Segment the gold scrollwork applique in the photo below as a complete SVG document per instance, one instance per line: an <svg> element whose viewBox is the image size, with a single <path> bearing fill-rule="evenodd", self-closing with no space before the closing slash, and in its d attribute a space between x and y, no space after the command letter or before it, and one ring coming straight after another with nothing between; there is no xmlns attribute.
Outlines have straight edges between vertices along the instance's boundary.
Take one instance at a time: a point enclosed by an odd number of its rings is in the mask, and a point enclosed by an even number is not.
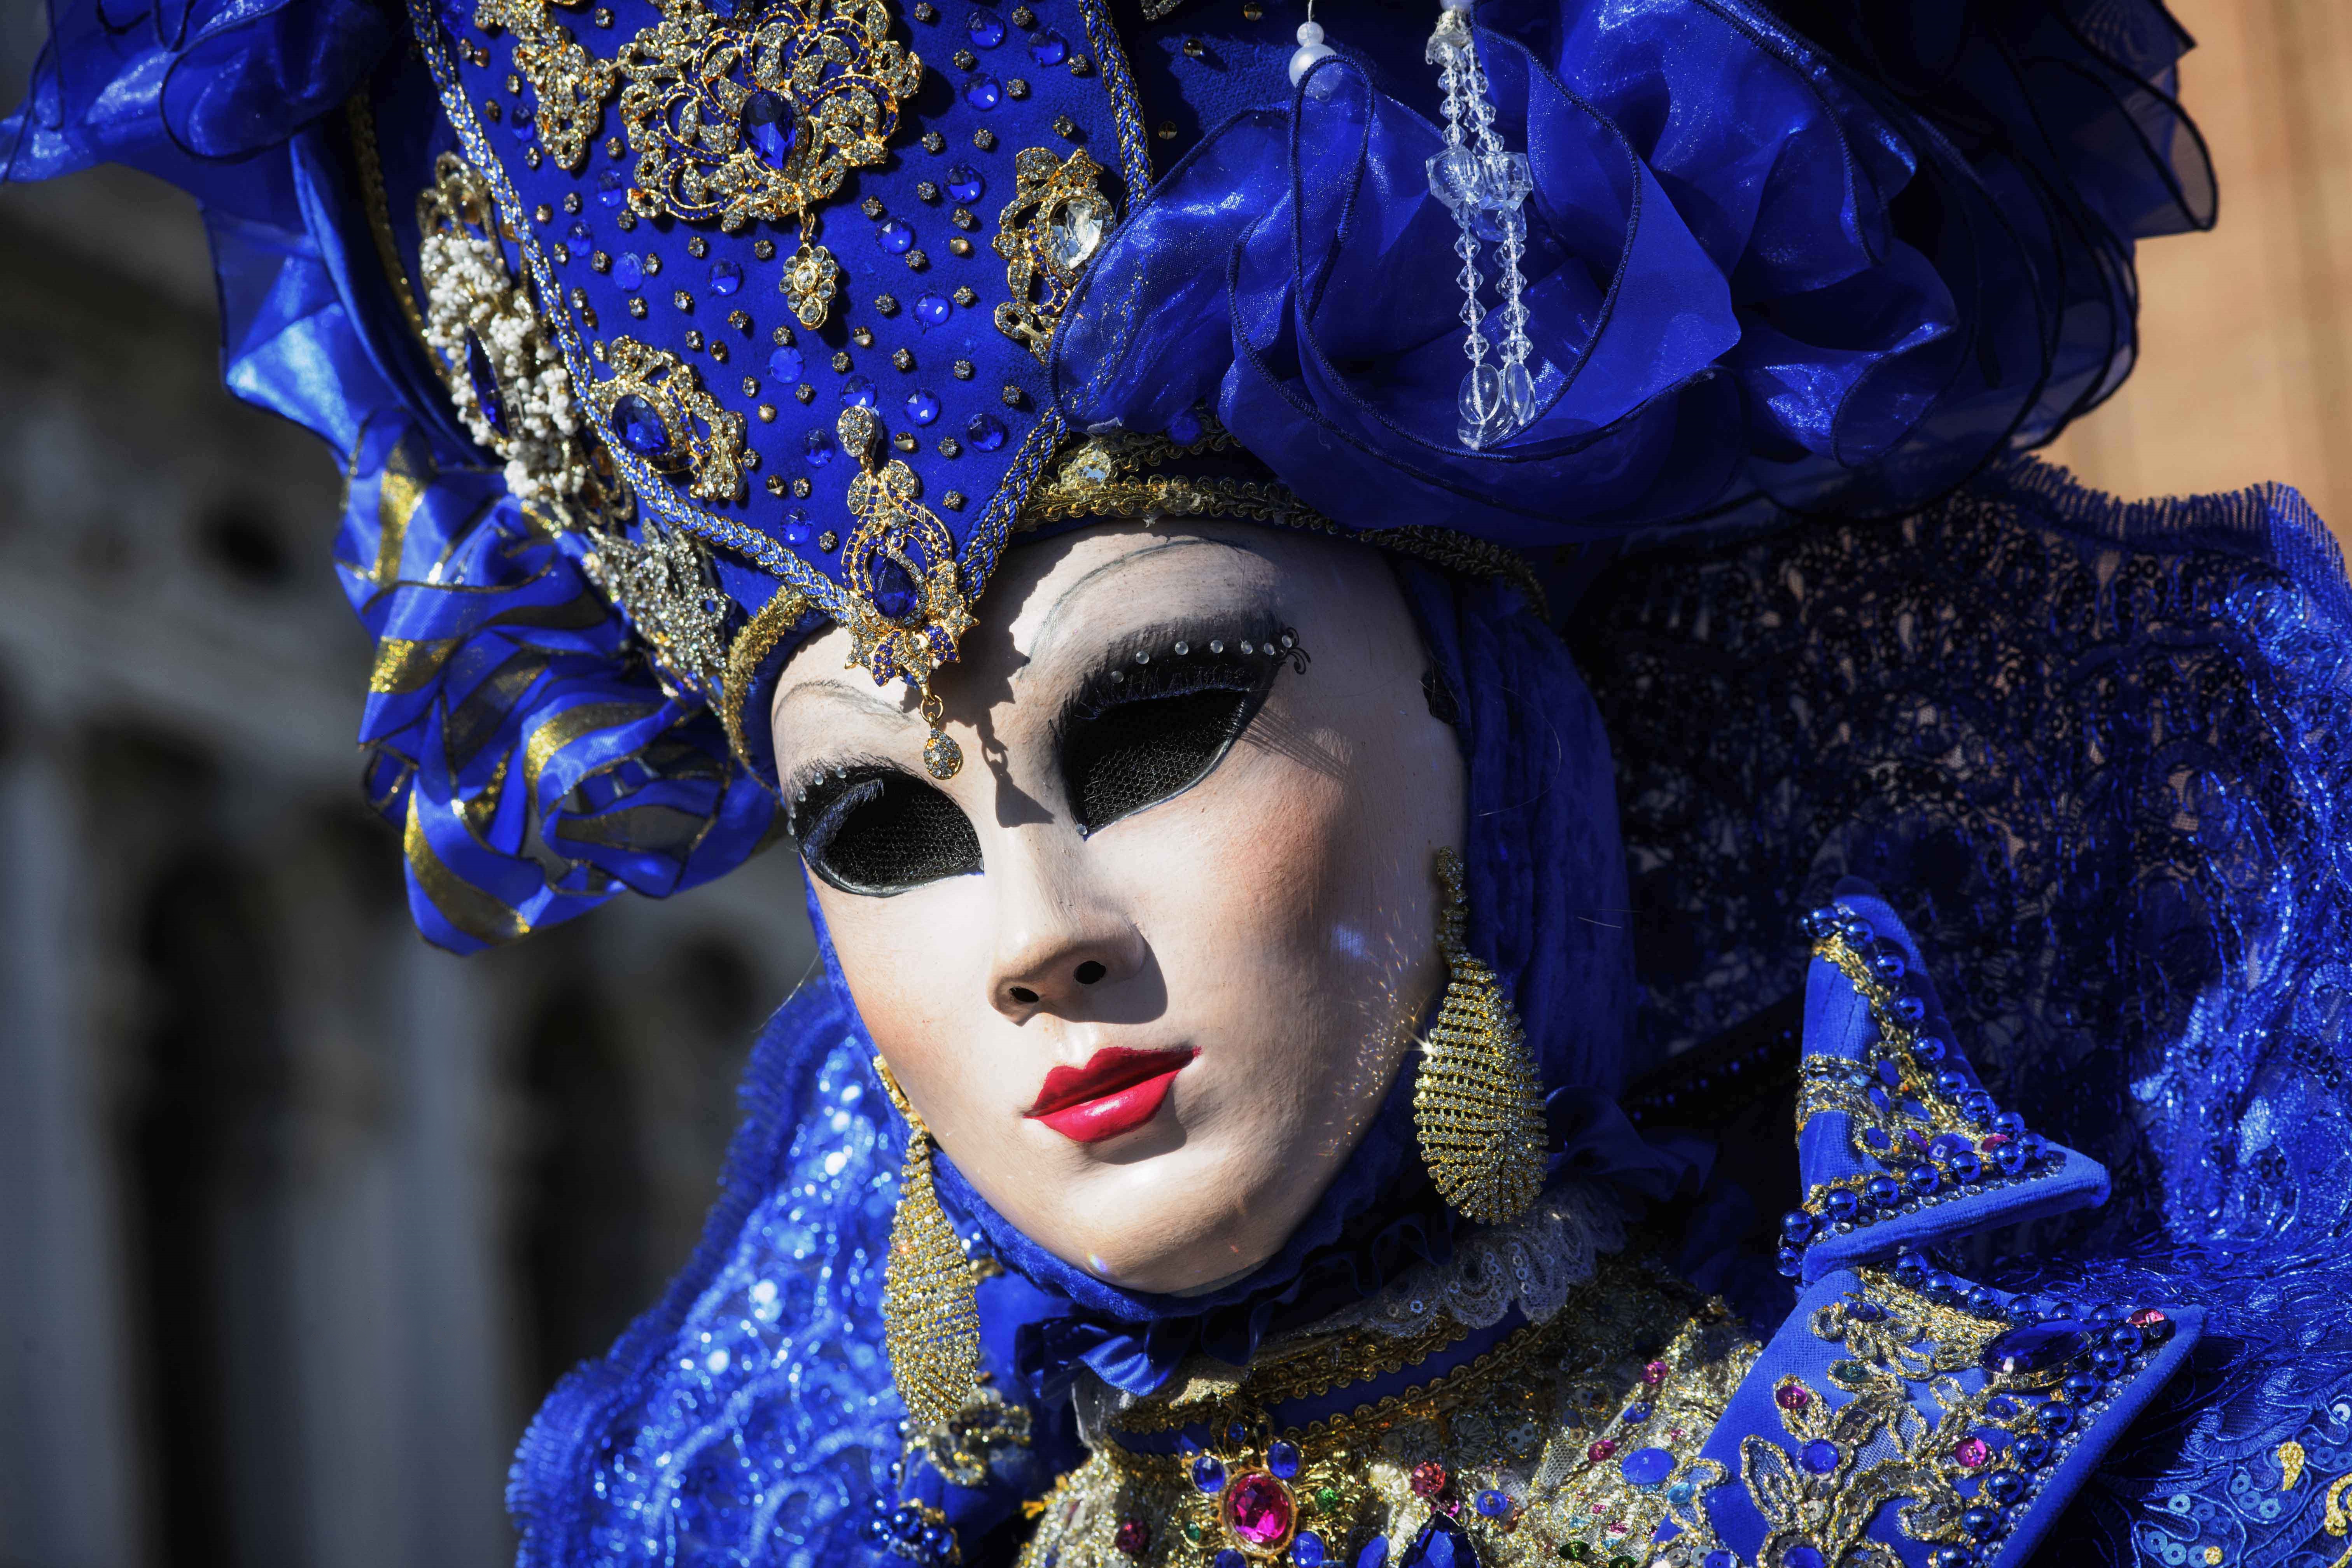
<svg viewBox="0 0 2352 1568"><path fill-rule="evenodd" d="M1083 267L1097 252L1116 220L1112 205L1097 185L1103 170L1081 149L1074 149L1064 161L1045 148L1028 148L1015 157L1015 195L1002 210L992 248L1007 261L1007 282L1013 298L996 307L992 320L1001 331L1026 346L1042 363L1048 359L1053 339Z"/></svg>
<svg viewBox="0 0 2352 1568"><path fill-rule="evenodd" d="M835 193L850 169L878 163L898 122L900 100L919 90L922 61L888 37L891 20L885 0L772 0L746 23L723 21L692 0L667 0L664 18L623 46L614 66L625 81L619 110L636 160L629 203L643 215L716 221L730 232L756 218L780 223L800 218L806 237L816 205Z"/></svg>
<svg viewBox="0 0 2352 1568"><path fill-rule="evenodd" d="M740 499L743 491L745 420L741 415L726 410L701 386L697 373L676 354L624 336L606 343L604 357L614 374L587 389L596 415L621 446L662 471L689 471L688 493L699 500L719 502Z"/></svg>
<svg viewBox="0 0 2352 1568"><path fill-rule="evenodd" d="M937 516L919 502L919 480L907 464L895 458L875 465L879 423L866 407L845 409L838 423L839 438L861 467L848 486L847 508L858 521L840 551L853 644L850 663L866 668L878 685L898 678L922 688L938 667L953 660L960 637L976 623L959 579L953 536Z"/></svg>
<svg viewBox="0 0 2352 1568"><path fill-rule="evenodd" d="M536 100L535 120L541 144L561 167L575 171L581 167L599 123L603 104L617 85L614 63L597 58L576 41L569 28L552 20L549 0L479 0L474 24L484 30L503 28L515 37L514 67L531 85ZM563 5L578 5L583 0L559 0Z"/></svg>

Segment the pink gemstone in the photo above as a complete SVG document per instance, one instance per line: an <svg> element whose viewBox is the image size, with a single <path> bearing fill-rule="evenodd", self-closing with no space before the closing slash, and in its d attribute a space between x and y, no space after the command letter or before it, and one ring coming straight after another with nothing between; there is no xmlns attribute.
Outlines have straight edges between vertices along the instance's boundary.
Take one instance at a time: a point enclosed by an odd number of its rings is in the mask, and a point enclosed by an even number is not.
<svg viewBox="0 0 2352 1568"><path fill-rule="evenodd" d="M1664 1383L1668 1368L1663 1360L1653 1360L1646 1364L1642 1374L1642 1381L1649 1386L1655 1387Z"/></svg>
<svg viewBox="0 0 2352 1568"><path fill-rule="evenodd" d="M1288 1540L1294 1521L1294 1505L1286 1489L1271 1475L1255 1471L1240 1478L1228 1489L1227 1515L1234 1533L1249 1545L1270 1548Z"/></svg>
<svg viewBox="0 0 2352 1568"><path fill-rule="evenodd" d="M1964 1468L1973 1469L1983 1467L1990 1458L1990 1447L1980 1438L1971 1436L1961 1439L1954 1446L1954 1456L1958 1464Z"/></svg>
<svg viewBox="0 0 2352 1568"><path fill-rule="evenodd" d="M1596 1463L1607 1460L1616 1452L1616 1445L1613 1440L1604 1437L1593 1443L1588 1449L1588 1459Z"/></svg>
<svg viewBox="0 0 2352 1568"><path fill-rule="evenodd" d="M1809 1406L1812 1397L1809 1391L1801 1384L1791 1383L1781 1385L1775 1393L1775 1402L1782 1408L1792 1412L1801 1411Z"/></svg>
<svg viewBox="0 0 2352 1568"><path fill-rule="evenodd" d="M1606 1504L1600 1502L1591 1504L1590 1512L1596 1518L1606 1512Z"/></svg>
<svg viewBox="0 0 2352 1568"><path fill-rule="evenodd" d="M1988 1150L2000 1147L2010 1142L2006 1134L1993 1133L1988 1135L1980 1141L1980 1147Z"/></svg>
<svg viewBox="0 0 2352 1568"><path fill-rule="evenodd" d="M2154 1308L2145 1308L2131 1312L2127 1320L2131 1325L2144 1330L2152 1324L2167 1321L2167 1316L2161 1310Z"/></svg>

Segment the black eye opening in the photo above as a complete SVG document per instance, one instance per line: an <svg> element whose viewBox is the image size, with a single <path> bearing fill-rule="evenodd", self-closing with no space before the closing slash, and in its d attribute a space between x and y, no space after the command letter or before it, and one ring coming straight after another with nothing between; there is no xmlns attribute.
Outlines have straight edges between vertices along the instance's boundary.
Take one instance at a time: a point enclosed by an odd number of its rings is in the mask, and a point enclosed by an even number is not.
<svg viewBox="0 0 2352 1568"><path fill-rule="evenodd" d="M931 783L890 762L850 763L797 778L788 789L789 832L812 872L840 891L866 896L892 896L948 877L976 872L983 868L977 834L961 808Z"/></svg>
<svg viewBox="0 0 2352 1568"><path fill-rule="evenodd" d="M1308 658L1294 630L1267 619L1252 625L1164 628L1137 637L1089 679L1056 725L1066 798L1081 832L1090 834L1190 789L1213 771L1255 717L1283 667L1303 672Z"/></svg>

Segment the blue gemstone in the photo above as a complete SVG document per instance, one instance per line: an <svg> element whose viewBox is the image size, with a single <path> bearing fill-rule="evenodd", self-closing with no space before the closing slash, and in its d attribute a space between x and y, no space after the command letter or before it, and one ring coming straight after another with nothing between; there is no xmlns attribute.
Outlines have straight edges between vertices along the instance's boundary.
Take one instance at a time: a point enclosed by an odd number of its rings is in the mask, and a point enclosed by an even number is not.
<svg viewBox="0 0 2352 1568"><path fill-rule="evenodd" d="M992 110L1002 100L1003 89L995 78L986 72L976 72L966 79L962 90L966 102L973 108L983 112Z"/></svg>
<svg viewBox="0 0 2352 1568"><path fill-rule="evenodd" d="M2047 1460L2052 1451L2052 1444L2046 1439L2033 1435L2015 1438L2010 1446L2010 1452L2019 1465L2028 1468L2037 1468Z"/></svg>
<svg viewBox="0 0 2352 1568"><path fill-rule="evenodd" d="M1994 1163L2003 1173L2013 1175L2022 1173L2029 1162L2027 1151L2021 1143L2011 1142L2000 1145L1994 1152Z"/></svg>
<svg viewBox="0 0 2352 1568"><path fill-rule="evenodd" d="M1719 1550L1710 1552L1702 1563L1702 1568L1740 1568L1737 1559L1728 1550Z"/></svg>
<svg viewBox="0 0 2352 1568"><path fill-rule="evenodd" d="M1247 1561L1240 1552L1227 1547L1219 1551L1212 1560L1212 1568L1247 1568Z"/></svg>
<svg viewBox="0 0 2352 1568"><path fill-rule="evenodd" d="M1830 1193L1823 1200L1824 1207L1832 1220L1847 1220L1853 1218L1859 1207L1859 1198L1849 1189L1839 1188Z"/></svg>
<svg viewBox="0 0 2352 1568"><path fill-rule="evenodd" d="M1671 1504L1679 1506L1688 1503L1695 1494L1695 1489L1690 1481L1675 1482L1666 1489L1665 1496Z"/></svg>
<svg viewBox="0 0 2352 1568"><path fill-rule="evenodd" d="M1488 1518L1501 1518L1509 1511L1510 1500L1499 1490L1489 1489L1477 1493L1474 1505L1479 1515Z"/></svg>
<svg viewBox="0 0 2352 1568"><path fill-rule="evenodd" d="M1921 1164L1912 1167L1906 1174L1906 1184L1915 1194L1924 1196L1933 1194L1941 1185L1942 1176L1934 1165Z"/></svg>
<svg viewBox="0 0 2352 1568"><path fill-rule="evenodd" d="M1005 36L1005 29L1002 21L988 13L975 10L970 15L967 25L968 35L975 47L991 48L1000 46Z"/></svg>
<svg viewBox="0 0 2352 1568"><path fill-rule="evenodd" d="M1241 1423L1235 1422L1229 1425L1225 1433L1225 1441L1229 1447L1237 1449L1246 1446L1249 1438L1248 1429Z"/></svg>
<svg viewBox="0 0 2352 1568"><path fill-rule="evenodd" d="M1890 950L1883 950L1871 956L1869 966L1874 974L1885 981L1899 980L1906 972L1907 966L1899 952Z"/></svg>
<svg viewBox="0 0 2352 1568"><path fill-rule="evenodd" d="M983 453L995 451L1003 446L1006 438L1006 427L993 416L982 413L974 416L967 426L966 434L970 445L976 450Z"/></svg>
<svg viewBox="0 0 2352 1568"><path fill-rule="evenodd" d="M902 255L911 248L916 239L916 235L911 226L896 218L890 218L877 225L876 231L877 243L888 254Z"/></svg>
<svg viewBox="0 0 2352 1568"><path fill-rule="evenodd" d="M1785 1215L1782 1223L1783 1235L1790 1242L1801 1244L1811 1238L1813 1232L1814 1221L1811 1215L1800 1209Z"/></svg>
<svg viewBox="0 0 2352 1568"><path fill-rule="evenodd" d="M770 166L782 171L797 144L797 121L788 101L776 93L763 89L751 93L743 109L743 126L756 153Z"/></svg>
<svg viewBox="0 0 2352 1568"><path fill-rule="evenodd" d="M2045 1374L2071 1363L2088 1347L2088 1331L2079 1322L2061 1319L2012 1330L1993 1339L1980 1352L1979 1363L1984 1371L2000 1374L2031 1376Z"/></svg>
<svg viewBox="0 0 2352 1568"><path fill-rule="evenodd" d="M1652 1413L1650 1405L1645 1403L1636 1403L1626 1407L1622 1415L1622 1422L1629 1425L1639 1425L1646 1421Z"/></svg>
<svg viewBox="0 0 2352 1568"><path fill-rule="evenodd" d="M1893 1177L1884 1174L1871 1176L1864 1184L1864 1193L1870 1202L1880 1206L1890 1206L1900 1200L1902 1194L1901 1186Z"/></svg>
<svg viewBox="0 0 2352 1568"><path fill-rule="evenodd" d="M928 426L937 421L941 406L936 396L928 390L919 389L907 395L905 405L908 417L918 425Z"/></svg>
<svg viewBox="0 0 2352 1568"><path fill-rule="evenodd" d="M1923 1036L1915 1040L1912 1047L1912 1054L1916 1060L1931 1065L1943 1060L1948 1048L1944 1041L1933 1036Z"/></svg>
<svg viewBox="0 0 2352 1568"><path fill-rule="evenodd" d="M808 431L804 438L804 456L809 467L821 468L832 460L838 448L832 433L819 426Z"/></svg>
<svg viewBox="0 0 2352 1568"><path fill-rule="evenodd" d="M619 170L607 168L599 175L599 203L608 208L617 208L625 205L627 194L625 182Z"/></svg>
<svg viewBox="0 0 2352 1568"><path fill-rule="evenodd" d="M1194 1459L1192 1468L1192 1479L1196 1488L1205 1493L1213 1493L1222 1489L1225 1479L1224 1467L1213 1456L1203 1454Z"/></svg>
<svg viewBox="0 0 2352 1568"><path fill-rule="evenodd" d="M1028 51L1039 66L1050 67L1063 64L1068 57L1068 49L1066 40L1056 32L1048 30L1036 35L1031 41Z"/></svg>
<svg viewBox="0 0 2352 1568"><path fill-rule="evenodd" d="M1286 1441L1277 1441L1270 1446L1267 1456L1267 1468L1276 1477L1286 1480L1296 1477L1301 1466L1302 1458L1300 1451L1295 1445ZM920 421L927 424L936 417L936 407L931 416Z"/></svg>
<svg viewBox="0 0 2352 1568"><path fill-rule="evenodd" d="M1954 1179L1964 1184L1971 1184L1980 1179L1983 1173L1983 1163L1977 1153L1970 1152L1954 1155L1948 1163L1948 1169Z"/></svg>
<svg viewBox="0 0 2352 1568"><path fill-rule="evenodd" d="M801 352L796 346L788 344L777 347L772 353L768 362L769 373L778 381L791 383L799 381L803 372L803 361Z"/></svg>
<svg viewBox="0 0 2352 1568"><path fill-rule="evenodd" d="M1997 1470L1986 1478L1983 1484L1984 1491L1997 1501L2005 1502L2013 1501L2023 1492L2024 1479L2013 1470Z"/></svg>
<svg viewBox="0 0 2352 1568"><path fill-rule="evenodd" d="M1353 1568L1387 1568L1391 1551L1385 1537L1376 1536L1360 1550Z"/></svg>
<svg viewBox="0 0 2352 1568"><path fill-rule="evenodd" d="M1322 1538L1313 1531L1303 1531L1293 1541L1290 1550L1291 1561L1298 1568L1319 1568L1328 1559L1328 1549Z"/></svg>
<svg viewBox="0 0 2352 1568"><path fill-rule="evenodd" d="M1978 1507L1967 1510L1960 1516L1961 1527L1970 1534L1980 1538L1991 1534L1999 1523L1999 1513L1990 1508Z"/></svg>
<svg viewBox="0 0 2352 1568"><path fill-rule="evenodd" d="M615 283L626 291L635 291L641 288L643 280L643 269L641 260L635 254L625 252L614 259L612 275Z"/></svg>
<svg viewBox="0 0 2352 1568"><path fill-rule="evenodd" d="M985 183L980 173L966 164L959 163L950 167L946 174L945 188L950 198L959 204L968 205L980 199L985 189Z"/></svg>
<svg viewBox="0 0 2352 1568"><path fill-rule="evenodd" d="M1664 1482L1675 1468L1675 1456L1666 1449L1652 1447L1635 1450L1622 1461L1621 1471L1626 1482L1638 1487L1653 1487Z"/></svg>
<svg viewBox="0 0 2352 1568"><path fill-rule="evenodd" d="M894 558L877 553L869 563L870 596L875 608L888 620L903 621L919 608L921 595L919 586L905 566Z"/></svg>
<svg viewBox="0 0 2352 1568"><path fill-rule="evenodd" d="M2086 1401L2097 1394L2106 1374L2092 1372L2076 1372L2067 1376L2060 1385L2063 1392L2068 1396L2078 1401ZM2094 1352L2092 1359L2095 1367L2098 1352Z"/></svg>
<svg viewBox="0 0 2352 1568"><path fill-rule="evenodd" d="M1956 1070L1947 1068L1936 1074L1932 1085L1938 1093L1948 1096L1956 1096L1967 1089L1968 1082L1966 1077Z"/></svg>
<svg viewBox="0 0 2352 1568"><path fill-rule="evenodd" d="M841 395L843 407L860 406L871 409L875 406L876 396L874 384L871 380L862 375L852 375L843 382Z"/></svg>
<svg viewBox="0 0 2352 1568"><path fill-rule="evenodd" d="M1784 1568L1824 1568L1824 1559L1820 1552L1809 1544L1800 1542L1790 1545L1782 1552L1780 1561Z"/></svg>
<svg viewBox="0 0 2352 1568"><path fill-rule="evenodd" d="M1894 1010L1899 1017L1908 1023L1916 1024L1925 1020L1927 1014L1926 1005L1922 1000L1915 996L1905 995L1897 998L1894 1005Z"/></svg>
<svg viewBox="0 0 2352 1568"><path fill-rule="evenodd" d="M709 286L713 293L724 296L733 294L740 289L743 279L742 269L736 262L721 259L711 266L709 277Z"/></svg>
<svg viewBox="0 0 2352 1568"><path fill-rule="evenodd" d="M1864 1299L1856 1299L1849 1301L1845 1307L1845 1315L1855 1321L1864 1322L1876 1322L1884 1320L1886 1314L1884 1308L1874 1301Z"/></svg>
<svg viewBox="0 0 2352 1568"><path fill-rule="evenodd" d="M2075 1424L2076 1416L2073 1408L2063 1404L2053 1403L2043 1405L2037 1413L2037 1424L2044 1436L2053 1439L2063 1436Z"/></svg>
<svg viewBox="0 0 2352 1568"><path fill-rule="evenodd" d="M1836 1443L1823 1439L1816 1439L1804 1445L1800 1453L1800 1462L1808 1472L1817 1475L1827 1475L1837 1468L1841 1457Z"/></svg>
<svg viewBox="0 0 2352 1568"><path fill-rule="evenodd" d="M1992 1125L1993 1131L2012 1139L2022 1137L2027 1130L2023 1118L2016 1112L2003 1112L1994 1118Z"/></svg>
<svg viewBox="0 0 2352 1568"><path fill-rule="evenodd" d="M567 232L568 237L574 242L580 244L587 244L593 240L593 231L585 220L575 218Z"/></svg>
<svg viewBox="0 0 2352 1568"><path fill-rule="evenodd" d="M1459 1524L1444 1514L1436 1513L1425 1523L1400 1560L1400 1568L1479 1568L1479 1561L1470 1538Z"/></svg>
<svg viewBox="0 0 2352 1568"><path fill-rule="evenodd" d="M466 368L483 418L492 431L501 436L509 434L495 373L487 351L477 337L469 331L466 338Z"/></svg>
<svg viewBox="0 0 2352 1568"><path fill-rule="evenodd" d="M782 531L786 543L796 547L806 546L811 537L811 531L806 523L805 510L795 508L786 512Z"/></svg>
<svg viewBox="0 0 2352 1568"><path fill-rule="evenodd" d="M663 454L670 445L668 433L657 411L648 399L637 393L626 393L617 399L609 416L612 426L623 444L638 455L650 458Z"/></svg>
<svg viewBox="0 0 2352 1568"><path fill-rule="evenodd" d="M912 307L913 313L919 325L927 330L946 323L951 313L951 306L946 297L928 292L918 297Z"/></svg>

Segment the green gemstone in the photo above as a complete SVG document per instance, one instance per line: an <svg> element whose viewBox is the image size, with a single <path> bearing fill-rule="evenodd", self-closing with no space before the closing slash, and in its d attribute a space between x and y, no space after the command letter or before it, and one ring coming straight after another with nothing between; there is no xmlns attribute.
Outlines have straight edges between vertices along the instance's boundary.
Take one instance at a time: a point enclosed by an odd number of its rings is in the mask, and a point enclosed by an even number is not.
<svg viewBox="0 0 2352 1568"><path fill-rule="evenodd" d="M1203 1529L1197 1523L1188 1521L1182 1525L1181 1531L1188 1542L1196 1545L1200 1543L1203 1538Z"/></svg>
<svg viewBox="0 0 2352 1568"><path fill-rule="evenodd" d="M1591 1549L1588 1543L1582 1541L1568 1541L1559 1548L1559 1554L1564 1561L1580 1563L1588 1561L1591 1555Z"/></svg>
<svg viewBox="0 0 2352 1568"><path fill-rule="evenodd" d="M1339 1505L1341 1500L1339 1491L1335 1488L1327 1486L1319 1489L1314 1493L1314 1501L1318 1509L1325 1511L1335 1510Z"/></svg>
<svg viewBox="0 0 2352 1568"><path fill-rule="evenodd" d="M1612 1556L1608 1561L1607 1568L1640 1568L1639 1563L1632 1556L1624 1553L1619 1553Z"/></svg>
<svg viewBox="0 0 2352 1568"><path fill-rule="evenodd" d="M1843 1382L1856 1382L1866 1381L1870 1375L1870 1368L1863 1362L1852 1359L1844 1359L1832 1363L1829 1371L1833 1379Z"/></svg>

